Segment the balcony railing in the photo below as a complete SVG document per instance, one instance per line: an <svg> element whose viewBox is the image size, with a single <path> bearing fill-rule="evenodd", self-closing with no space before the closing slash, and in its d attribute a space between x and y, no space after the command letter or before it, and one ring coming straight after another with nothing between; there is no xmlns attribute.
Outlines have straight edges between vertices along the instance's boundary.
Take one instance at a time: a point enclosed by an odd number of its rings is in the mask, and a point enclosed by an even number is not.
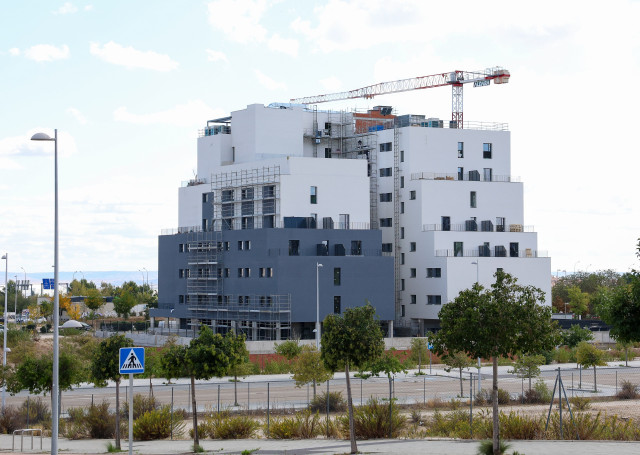
<svg viewBox="0 0 640 455"><path fill-rule="evenodd" d="M468 172L463 174L462 176L457 173L441 173L427 172L411 173L411 180L436 180L459 181L471 181L494 182L520 182L521 180L519 176L502 175L496 175L486 176L478 172L478 174L471 174Z"/></svg>
<svg viewBox="0 0 640 455"><path fill-rule="evenodd" d="M222 227L220 223L215 223L215 227L208 226L205 232L216 232L229 230L266 229L274 228L279 229L311 229L354 230L371 230L370 223L364 222L350 222L348 223L334 222L332 228L323 228L320 220L317 227L303 226L290 227L285 225L284 221L275 221L273 226L266 226L262 224L261 217L256 216L254 225L251 227L243 228L242 223L242 217L229 218L229 223ZM196 233L203 232L202 226L188 226L184 227L161 229L161 235L173 235L189 233Z"/></svg>
<svg viewBox="0 0 640 455"><path fill-rule="evenodd" d="M470 226L466 224L450 224L448 229L444 229L442 224L424 224L421 230L426 232L431 231L440 231L471 232L520 232L533 233L535 230L533 225L522 225L518 224L502 225L485 225L483 226L481 222L477 222L474 229Z"/></svg>
<svg viewBox="0 0 640 455"><path fill-rule="evenodd" d="M483 257L528 258L545 258L549 256L547 251L527 249L521 250L517 252L512 252L508 250L504 251L504 255L500 254L496 255L494 249L485 250L481 249L462 250L444 249L436 250L436 257Z"/></svg>

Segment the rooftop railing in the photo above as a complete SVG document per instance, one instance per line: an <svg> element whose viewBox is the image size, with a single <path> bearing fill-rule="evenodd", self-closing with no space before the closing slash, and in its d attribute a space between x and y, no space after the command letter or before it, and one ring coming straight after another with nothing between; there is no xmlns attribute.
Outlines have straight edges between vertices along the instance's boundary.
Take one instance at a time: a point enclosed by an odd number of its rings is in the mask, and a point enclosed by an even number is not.
<svg viewBox="0 0 640 455"><path fill-rule="evenodd" d="M495 175L488 176L478 173L474 174L466 173L461 176L457 173L443 173L425 172L411 173L411 180L436 180L459 181L472 181L495 182L519 182L521 181L519 176L502 175Z"/></svg>
<svg viewBox="0 0 640 455"><path fill-rule="evenodd" d="M483 226L481 222L477 222L475 228L472 227L466 224L450 224L448 227L441 224L424 224L422 228L422 232L437 231L474 232L520 232L533 233L535 230L533 225L522 225L518 224L502 225L485 225Z"/></svg>
<svg viewBox="0 0 640 455"><path fill-rule="evenodd" d="M436 257L483 257L526 258L545 258L549 256L547 251L528 249L520 250L516 252L505 250L497 254L495 250L491 249L475 249L467 250L439 249L436 252Z"/></svg>

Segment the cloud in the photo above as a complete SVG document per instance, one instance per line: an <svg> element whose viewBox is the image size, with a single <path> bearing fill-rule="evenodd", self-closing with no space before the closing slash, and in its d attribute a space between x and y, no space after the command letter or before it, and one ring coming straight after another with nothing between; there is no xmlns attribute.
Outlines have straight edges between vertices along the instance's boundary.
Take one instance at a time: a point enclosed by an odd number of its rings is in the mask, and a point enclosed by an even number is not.
<svg viewBox="0 0 640 455"><path fill-rule="evenodd" d="M84 8L85 11L91 11L93 9L93 5L86 5Z"/></svg>
<svg viewBox="0 0 640 455"><path fill-rule="evenodd" d="M202 124L207 119L221 117L226 114L220 109L213 109L208 106L201 100L193 100L188 102L163 111L145 114L135 114L128 111L127 107L119 107L114 112L114 120L122 122L147 125L156 124L165 124L177 126L191 127L195 127Z"/></svg>
<svg viewBox="0 0 640 455"><path fill-rule="evenodd" d="M285 90L287 86L283 83L277 82L260 71L256 69L254 72L260 84L267 89L272 91L279 90Z"/></svg>
<svg viewBox="0 0 640 455"><path fill-rule="evenodd" d="M40 62L57 60L61 59L65 59L69 57L69 47L63 44L60 48L53 45L43 44L38 45L35 45L29 48L25 52L25 57L32 60Z"/></svg>
<svg viewBox="0 0 640 455"><path fill-rule="evenodd" d="M319 81L323 88L328 91L334 92L338 91L343 88L342 87L342 83L337 77L333 76L331 76L331 77L323 79Z"/></svg>
<svg viewBox="0 0 640 455"><path fill-rule="evenodd" d="M0 139L0 169L17 169L22 168L21 163L14 158L19 157L35 157L52 156L54 153L54 144L48 141L33 141L29 139L37 132L45 132L52 138L55 133L47 128L35 128L19 136L7 137ZM69 157L77 152L75 140L69 133L58 131L58 152L60 157Z"/></svg>
<svg viewBox="0 0 640 455"><path fill-rule="evenodd" d="M206 50L208 61L214 62L221 61L228 63L227 55L220 51L210 50L211 49L206 49Z"/></svg>
<svg viewBox="0 0 640 455"><path fill-rule="evenodd" d="M9 49L9 54L13 56L17 56L20 55L20 50L17 48L13 48Z"/></svg>
<svg viewBox="0 0 640 455"><path fill-rule="evenodd" d="M281 37L277 34L275 34L268 40L268 46L271 50L283 53L296 57L298 53L299 46L299 42L295 39L286 39Z"/></svg>
<svg viewBox="0 0 640 455"><path fill-rule="evenodd" d="M170 58L168 55L161 54L151 51L139 51L130 46L126 47L111 41L102 46L98 43L90 43L90 53L109 63L124 66L128 68L141 68L165 72L173 70L178 67L178 63Z"/></svg>
<svg viewBox="0 0 640 455"><path fill-rule="evenodd" d="M54 10L54 14L59 14L61 15L74 13L78 11L78 8L71 3L70 2L66 2L55 11Z"/></svg>
<svg viewBox="0 0 640 455"><path fill-rule="evenodd" d="M217 0L208 3L208 14L209 22L214 28L222 31L229 40L241 43L258 42L264 41L268 32L260 23L267 6L266 0Z"/></svg>
<svg viewBox="0 0 640 455"><path fill-rule="evenodd" d="M77 109L72 107L70 107L65 111L75 117L78 122L83 125L87 124L87 120L85 116Z"/></svg>

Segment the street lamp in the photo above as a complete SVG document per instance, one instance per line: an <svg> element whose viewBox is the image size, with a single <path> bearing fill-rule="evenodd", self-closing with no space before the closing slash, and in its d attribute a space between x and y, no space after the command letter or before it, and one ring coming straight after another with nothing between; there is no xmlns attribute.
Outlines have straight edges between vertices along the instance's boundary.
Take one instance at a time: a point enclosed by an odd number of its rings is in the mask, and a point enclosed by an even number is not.
<svg viewBox="0 0 640 455"><path fill-rule="evenodd" d="M52 402L52 425L51 448L51 455L58 455L58 430L59 416L58 412L59 404L59 301L58 281L59 265L58 257L59 255L58 210L58 166L57 129L55 129L53 138L44 133L37 133L32 136L30 140L39 141L54 141L54 289L53 326L53 355Z"/></svg>
<svg viewBox="0 0 640 455"><path fill-rule="evenodd" d="M320 350L320 325L319 306L320 308L319 299L319 268L323 267L323 265L319 263L316 263L316 321L316 330L315 328L316 335L316 349Z"/></svg>
<svg viewBox="0 0 640 455"><path fill-rule="evenodd" d="M15 296L14 315L14 322L18 323L17 322L17 306L18 294L17 275L15 275Z"/></svg>
<svg viewBox="0 0 640 455"><path fill-rule="evenodd" d="M27 283L27 279L26 270L22 266L20 267L24 273L24 282L23 284L25 292L25 297L27 294L28 288Z"/></svg>
<svg viewBox="0 0 640 455"><path fill-rule="evenodd" d="M7 319L7 311L8 289L8 253L5 253L2 257L5 261L5 279L4 302L4 316L3 323L4 321L3 340L3 356L2 360L3 364L3 367L6 367L7 353L7 334L8 330ZM6 393L6 385L3 385L2 390L2 414L5 415Z"/></svg>
<svg viewBox="0 0 640 455"><path fill-rule="evenodd" d="M141 269L144 270L146 273L146 282L148 288L149 286L149 290L150 290L148 274L148 270L144 267Z"/></svg>

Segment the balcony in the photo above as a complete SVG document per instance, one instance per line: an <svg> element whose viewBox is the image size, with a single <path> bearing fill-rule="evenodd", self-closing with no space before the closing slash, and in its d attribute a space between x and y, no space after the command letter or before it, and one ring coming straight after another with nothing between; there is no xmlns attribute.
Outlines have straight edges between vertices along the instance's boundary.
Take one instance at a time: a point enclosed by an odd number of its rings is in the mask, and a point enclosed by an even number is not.
<svg viewBox="0 0 640 455"><path fill-rule="evenodd" d="M505 225L496 225L485 223L481 220L478 227L478 223L475 224L475 229L473 229L471 224L450 224L448 229L443 229L443 225L441 223L437 224L424 224L422 228L422 232L440 231L471 232L508 232L531 233L535 232L534 225L528 225L515 224Z"/></svg>
<svg viewBox="0 0 640 455"><path fill-rule="evenodd" d="M502 175L496 175L486 176L476 171L471 171L462 175L462 176L457 173L442 173L426 172L412 173L410 178L413 180L433 180L456 181L471 181L494 182L508 182L506 183L520 182L521 180L519 176Z"/></svg>
<svg viewBox="0 0 640 455"><path fill-rule="evenodd" d="M527 249L521 250L514 254L513 252L506 250L501 250L505 252L505 255L500 254L496 255L496 249L489 249L479 248L475 249L458 251L451 249L442 249L436 250L435 255L437 257L488 257L521 258L545 258L549 257L547 251Z"/></svg>

